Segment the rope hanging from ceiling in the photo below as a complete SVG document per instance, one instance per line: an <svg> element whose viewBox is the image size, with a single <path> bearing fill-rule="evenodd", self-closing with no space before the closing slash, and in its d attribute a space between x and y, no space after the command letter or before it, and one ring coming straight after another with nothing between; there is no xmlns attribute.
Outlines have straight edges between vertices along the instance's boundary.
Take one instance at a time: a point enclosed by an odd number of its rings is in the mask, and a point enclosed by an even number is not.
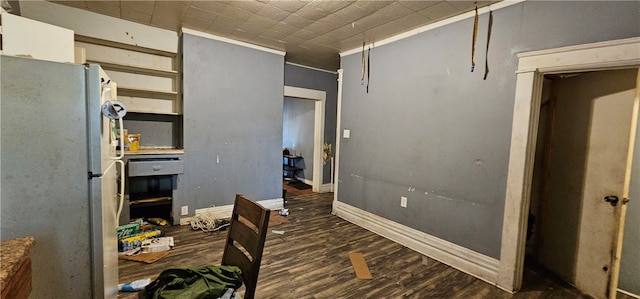
<svg viewBox="0 0 640 299"><path fill-rule="evenodd" d="M475 64L474 58L475 54L475 50L477 38L478 20L478 11L477 6L476 4L475 9L474 24L473 31L472 44L471 61L472 65L471 68L471 72L474 72Z"/></svg>
<svg viewBox="0 0 640 299"><path fill-rule="evenodd" d="M362 68L361 85L364 85L365 75L365 41L363 40L361 58L361 64Z"/></svg>
<svg viewBox="0 0 640 299"><path fill-rule="evenodd" d="M370 63L370 57L371 47L368 48L367 57L367 78L366 93L369 93L370 73L370 68L371 70Z"/></svg>
<svg viewBox="0 0 640 299"><path fill-rule="evenodd" d="M483 80L486 80L489 72L488 61L488 56L489 46L491 35L493 20L493 18L492 11L489 11L488 31L487 37L485 63L485 71L484 75Z"/></svg>

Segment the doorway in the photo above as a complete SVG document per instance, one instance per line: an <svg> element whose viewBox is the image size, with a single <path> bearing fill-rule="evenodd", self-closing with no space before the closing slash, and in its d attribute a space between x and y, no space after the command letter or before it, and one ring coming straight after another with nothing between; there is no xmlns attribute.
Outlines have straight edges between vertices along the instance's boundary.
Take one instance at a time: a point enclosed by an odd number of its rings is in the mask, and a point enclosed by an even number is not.
<svg viewBox="0 0 640 299"><path fill-rule="evenodd" d="M556 74L571 74L598 71L637 68L640 64L640 38L627 39L518 54L519 68L517 72L516 95L514 109L511 144L504 213L501 253L497 283L500 288L512 292L519 290L522 284L522 277L524 266L525 249L529 215L536 144L539 127L540 108L545 75ZM615 250L608 252L614 258L610 268L604 269L604 265L600 265L600 271L610 272L609 297L615 296L617 274L619 263L621 233L616 238ZM637 120L637 99L634 104L632 120ZM619 204L619 215L624 216L626 205ZM624 190L619 190L623 198L629 195L625 186ZM626 171L625 178L627 186L630 175L630 171ZM579 221L584 222L584 214L580 214ZM577 239L582 238L582 231ZM590 166L585 166L586 171ZM582 259L576 256L576 260Z"/></svg>
<svg viewBox="0 0 640 299"><path fill-rule="evenodd" d="M311 165L312 171L312 176L311 180L306 179L307 184L310 180L313 192L319 193L321 190L323 175L323 156L324 134L324 116L326 96L326 92L323 91L296 87L286 86L284 88L284 98L291 98L312 101L313 105L313 152L310 158L303 157L305 165ZM296 152L295 148L288 150Z"/></svg>
<svg viewBox="0 0 640 299"><path fill-rule="evenodd" d="M635 68L594 72L546 75L544 80L533 173L527 235L526 258L550 271L563 280L595 298L607 298L608 285L613 267L611 253L616 241L622 202L615 205L604 200L608 194L617 194L623 189L629 144L629 133L633 124L632 113L638 72Z"/></svg>

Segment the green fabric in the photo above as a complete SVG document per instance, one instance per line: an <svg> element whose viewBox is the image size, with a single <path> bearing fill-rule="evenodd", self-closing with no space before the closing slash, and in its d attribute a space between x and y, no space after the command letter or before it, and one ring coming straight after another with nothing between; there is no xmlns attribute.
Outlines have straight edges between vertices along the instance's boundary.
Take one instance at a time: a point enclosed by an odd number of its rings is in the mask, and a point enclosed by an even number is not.
<svg viewBox="0 0 640 299"><path fill-rule="evenodd" d="M241 270L236 266L201 266L203 267L179 268L173 268L165 270L143 290L139 294L139 298L150 299L216 299L224 294L226 289L230 288L237 289L242 286L242 281Z"/></svg>

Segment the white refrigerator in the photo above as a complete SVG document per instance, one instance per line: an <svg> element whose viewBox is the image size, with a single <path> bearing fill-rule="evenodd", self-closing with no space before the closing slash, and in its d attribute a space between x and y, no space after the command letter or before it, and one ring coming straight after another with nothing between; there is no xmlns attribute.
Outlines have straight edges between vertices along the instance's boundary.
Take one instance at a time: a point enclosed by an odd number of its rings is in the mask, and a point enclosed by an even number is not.
<svg viewBox="0 0 640 299"><path fill-rule="evenodd" d="M124 187L122 153L116 150L116 127L122 127L122 121L106 118L102 112L103 102L115 100L116 86L97 65L80 65L6 56L0 56L0 177L0 211L0 239L8 239L27 236L34 236L37 242L31 254L33 277L31 298L117 298L118 257L116 232ZM104 109L122 115L127 111L116 105Z"/></svg>

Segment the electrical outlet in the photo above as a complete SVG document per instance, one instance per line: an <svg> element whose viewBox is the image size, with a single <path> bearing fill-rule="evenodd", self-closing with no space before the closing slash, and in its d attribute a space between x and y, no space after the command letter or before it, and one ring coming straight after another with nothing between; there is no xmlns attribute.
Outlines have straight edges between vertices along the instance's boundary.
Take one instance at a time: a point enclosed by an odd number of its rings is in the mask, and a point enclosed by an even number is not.
<svg viewBox="0 0 640 299"><path fill-rule="evenodd" d="M407 197L402 196L401 199L400 206L406 208L407 206Z"/></svg>
<svg viewBox="0 0 640 299"><path fill-rule="evenodd" d="M181 206L181 215L183 216L188 215L188 206Z"/></svg>

